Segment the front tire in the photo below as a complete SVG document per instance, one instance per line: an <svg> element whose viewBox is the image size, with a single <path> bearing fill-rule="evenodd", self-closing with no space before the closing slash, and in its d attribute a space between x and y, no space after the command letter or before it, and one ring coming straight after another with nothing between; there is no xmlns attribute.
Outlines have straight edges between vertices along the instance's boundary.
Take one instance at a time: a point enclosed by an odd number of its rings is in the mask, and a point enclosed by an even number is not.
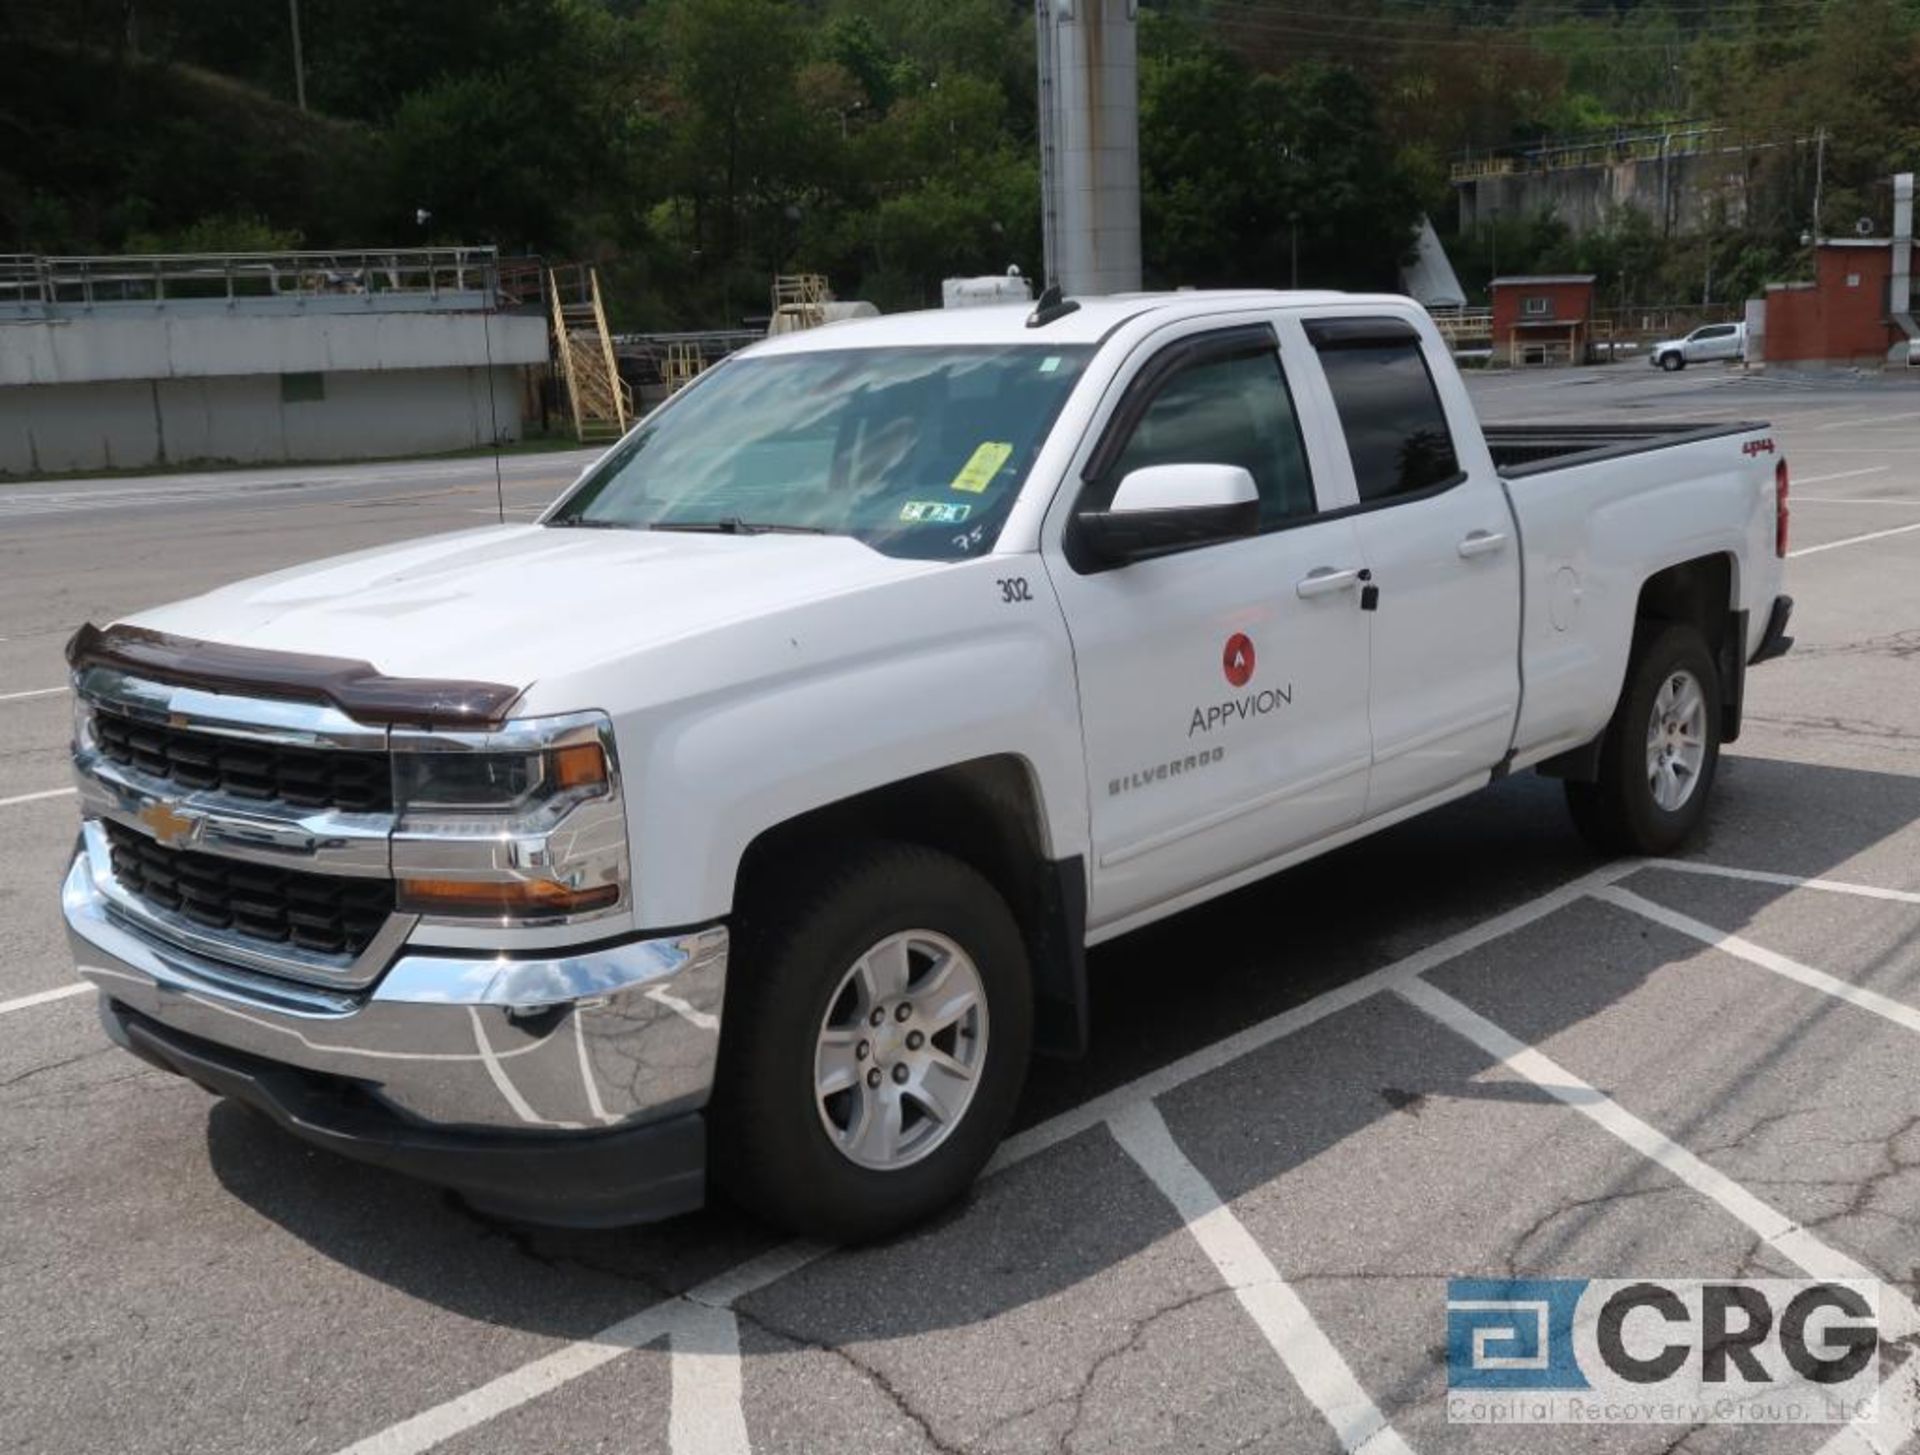
<svg viewBox="0 0 1920 1455"><path fill-rule="evenodd" d="M1677 372L1685 368L1686 362L1684 355L1677 352L1670 352L1660 357L1660 367L1666 372Z"/></svg>
<svg viewBox="0 0 1920 1455"><path fill-rule="evenodd" d="M849 1244L884 1237L913 1225L961 1196L997 1146L1015 1110L1031 1047L1032 995L1024 940L1003 898L976 870L948 854L914 845L880 843L863 846L783 887L751 892L741 906L711 1119L710 1161L717 1179L735 1201L772 1223L811 1237Z"/></svg>
<svg viewBox="0 0 1920 1455"><path fill-rule="evenodd" d="M1694 832L1705 812L1717 769L1721 726L1720 685L1714 659L1699 631L1689 624L1653 625L1638 638L1625 688L1605 735L1595 783L1567 782L1567 801L1577 828L1593 846L1607 853L1665 854L1674 851Z"/></svg>

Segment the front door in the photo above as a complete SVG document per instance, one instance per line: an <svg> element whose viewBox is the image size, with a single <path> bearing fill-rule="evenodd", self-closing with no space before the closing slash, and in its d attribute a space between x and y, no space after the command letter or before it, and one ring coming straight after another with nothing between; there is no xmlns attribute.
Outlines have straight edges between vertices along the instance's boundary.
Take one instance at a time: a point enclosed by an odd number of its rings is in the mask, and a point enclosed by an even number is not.
<svg viewBox="0 0 1920 1455"><path fill-rule="evenodd" d="M1367 616L1359 608L1362 559L1354 520L1324 518L1274 333L1261 324L1183 338L1144 358L1094 459L1108 461L1079 494L1081 508L1105 506L1127 472L1153 464L1239 464L1252 474L1261 494L1261 534L1109 570L1077 571L1053 545L1048 558L1074 648L1090 782L1092 926L1110 926L1356 823L1364 806L1369 761Z"/></svg>

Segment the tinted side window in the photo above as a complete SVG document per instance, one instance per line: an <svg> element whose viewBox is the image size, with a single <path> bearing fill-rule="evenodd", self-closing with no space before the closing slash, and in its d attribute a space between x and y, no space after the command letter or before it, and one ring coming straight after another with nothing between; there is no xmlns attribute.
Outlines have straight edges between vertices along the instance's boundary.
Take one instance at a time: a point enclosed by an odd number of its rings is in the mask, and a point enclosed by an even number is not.
<svg viewBox="0 0 1920 1455"><path fill-rule="evenodd" d="M1404 339L1342 340L1321 344L1320 354L1351 455L1360 501L1373 502L1439 485L1459 476L1459 464L1439 396L1414 337Z"/></svg>
<svg viewBox="0 0 1920 1455"><path fill-rule="evenodd" d="M1183 463L1228 464L1249 470L1261 498L1261 527L1263 531L1313 513L1316 506L1298 424L1276 353L1268 352L1197 362L1177 372L1160 387L1135 426L1125 446L1087 504L1104 509L1126 473L1150 466Z"/></svg>

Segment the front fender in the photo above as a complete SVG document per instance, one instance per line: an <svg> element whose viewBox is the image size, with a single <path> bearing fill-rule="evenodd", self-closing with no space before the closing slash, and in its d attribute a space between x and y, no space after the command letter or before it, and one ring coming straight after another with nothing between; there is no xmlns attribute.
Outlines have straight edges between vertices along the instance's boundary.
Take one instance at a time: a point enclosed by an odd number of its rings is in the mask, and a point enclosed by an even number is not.
<svg viewBox="0 0 1920 1455"><path fill-rule="evenodd" d="M1063 624L1042 572L1029 571L1033 600L1005 603L997 583L1010 569L1004 558L963 565L872 596L856 621L823 619L779 624L801 659L788 670L744 681L649 713L622 753L629 784L636 914L643 926L696 924L729 913L739 864L748 846L764 832L807 813L910 777L985 757L1009 755L1026 765L1040 810L1042 849L1054 860L1085 852L1087 809L1077 693Z"/></svg>

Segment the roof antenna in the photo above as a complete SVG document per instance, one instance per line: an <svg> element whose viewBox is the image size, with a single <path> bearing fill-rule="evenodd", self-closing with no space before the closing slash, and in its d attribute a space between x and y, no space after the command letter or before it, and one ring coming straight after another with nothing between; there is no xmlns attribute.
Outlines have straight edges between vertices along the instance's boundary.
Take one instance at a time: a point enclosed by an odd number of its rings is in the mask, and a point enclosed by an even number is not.
<svg viewBox="0 0 1920 1455"><path fill-rule="evenodd" d="M1042 328L1080 309L1080 301L1066 299L1059 284L1055 283L1048 286L1042 293L1033 312L1026 321L1026 328Z"/></svg>

